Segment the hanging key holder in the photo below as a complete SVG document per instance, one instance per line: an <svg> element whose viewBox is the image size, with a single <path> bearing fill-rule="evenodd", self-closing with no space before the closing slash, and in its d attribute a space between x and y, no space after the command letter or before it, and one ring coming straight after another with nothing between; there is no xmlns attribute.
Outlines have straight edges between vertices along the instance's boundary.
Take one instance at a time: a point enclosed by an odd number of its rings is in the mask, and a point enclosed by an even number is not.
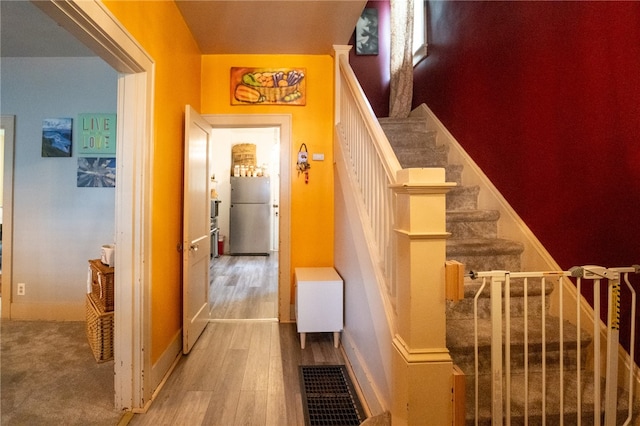
<svg viewBox="0 0 640 426"><path fill-rule="evenodd" d="M305 179L305 184L308 184L309 180L309 170L311 167L308 161L308 151L305 143L302 143L299 150L298 155L298 159L296 167L298 171L298 176L303 172Z"/></svg>

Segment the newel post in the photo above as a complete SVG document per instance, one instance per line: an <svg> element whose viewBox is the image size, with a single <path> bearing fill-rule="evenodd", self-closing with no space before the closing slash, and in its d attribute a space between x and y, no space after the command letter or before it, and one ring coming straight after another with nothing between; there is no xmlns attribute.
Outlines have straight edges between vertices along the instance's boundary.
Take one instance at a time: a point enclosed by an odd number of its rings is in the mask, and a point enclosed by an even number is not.
<svg viewBox="0 0 640 426"><path fill-rule="evenodd" d="M395 216L396 250L396 289L397 331L393 340L393 403L392 412L393 424L420 425L449 425L452 421L452 382L453 364L446 344L445 283L446 240L449 235L446 231L446 194L455 183L445 183L445 173L443 168L425 168L421 169L404 169L398 172L397 183L391 186L396 195Z"/></svg>

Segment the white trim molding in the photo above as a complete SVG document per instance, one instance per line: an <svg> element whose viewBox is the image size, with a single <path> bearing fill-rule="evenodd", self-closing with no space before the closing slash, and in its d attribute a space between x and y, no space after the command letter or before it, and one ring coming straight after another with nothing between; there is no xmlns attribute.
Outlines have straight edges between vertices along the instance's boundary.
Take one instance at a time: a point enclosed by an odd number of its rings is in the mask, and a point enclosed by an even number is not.
<svg viewBox="0 0 640 426"><path fill-rule="evenodd" d="M144 407L151 398L152 393L150 297L151 257L151 200L153 176L152 165L154 69L154 61L138 43L99 0L75 0L55 1L35 2L44 12L91 49L121 74L118 80L118 93L117 166L118 183L116 190L115 240L116 244L115 296L114 357L115 404L117 409L134 410Z"/></svg>

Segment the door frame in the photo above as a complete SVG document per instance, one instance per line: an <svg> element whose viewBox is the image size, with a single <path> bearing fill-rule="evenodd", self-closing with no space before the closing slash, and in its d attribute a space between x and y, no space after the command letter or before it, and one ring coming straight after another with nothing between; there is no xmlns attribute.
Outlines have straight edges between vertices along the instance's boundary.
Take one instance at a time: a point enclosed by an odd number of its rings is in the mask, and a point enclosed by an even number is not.
<svg viewBox="0 0 640 426"><path fill-rule="evenodd" d="M222 115L210 114L202 114L203 118L211 124L213 128L279 127L280 131L280 170L279 189L280 193L279 210L279 244L278 267L278 316L279 322L286 323L292 322L291 301L291 253L290 249L291 199L291 169L292 131L292 116L288 114L226 114Z"/></svg>
<svg viewBox="0 0 640 426"><path fill-rule="evenodd" d="M13 180L14 172L15 126L15 116L11 115L2 115L0 119L0 126L4 131L4 149L3 174L2 233L2 280L1 287L2 291L1 310L1 318L6 319L11 319L11 305L13 297L12 290L12 263L13 229L13 194L14 184Z"/></svg>
<svg viewBox="0 0 640 426"><path fill-rule="evenodd" d="M153 106L155 65L153 60L103 4L100 0L69 0L62 2L50 1L34 3L56 22L90 48L94 53L119 72L117 102L117 133L116 172L119 179L115 189L115 242L118 248L115 255L118 266L114 272L115 302L117 309L114 326L114 365L115 405L118 410L144 411L152 399L151 366L151 333L150 284L152 251L151 238L151 200L153 177L152 159L153 123Z"/></svg>

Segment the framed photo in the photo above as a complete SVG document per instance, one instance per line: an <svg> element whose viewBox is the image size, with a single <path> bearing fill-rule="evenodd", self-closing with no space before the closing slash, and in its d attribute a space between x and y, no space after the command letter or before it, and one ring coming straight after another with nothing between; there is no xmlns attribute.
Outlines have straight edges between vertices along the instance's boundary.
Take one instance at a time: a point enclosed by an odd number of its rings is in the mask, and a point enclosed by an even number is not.
<svg viewBox="0 0 640 426"><path fill-rule="evenodd" d="M42 157L71 157L72 151L72 118L48 118L43 120L42 129Z"/></svg>
<svg viewBox="0 0 640 426"><path fill-rule="evenodd" d="M115 187L116 177L116 159L111 157L78 157L77 183L77 187Z"/></svg>
<svg viewBox="0 0 640 426"><path fill-rule="evenodd" d="M374 8L365 8L357 22L355 31L356 51L356 55L377 55L379 50L378 37L378 10Z"/></svg>
<svg viewBox="0 0 640 426"><path fill-rule="evenodd" d="M231 105L306 105L306 68L276 68L272 69L241 67L232 67L230 79L230 95Z"/></svg>

